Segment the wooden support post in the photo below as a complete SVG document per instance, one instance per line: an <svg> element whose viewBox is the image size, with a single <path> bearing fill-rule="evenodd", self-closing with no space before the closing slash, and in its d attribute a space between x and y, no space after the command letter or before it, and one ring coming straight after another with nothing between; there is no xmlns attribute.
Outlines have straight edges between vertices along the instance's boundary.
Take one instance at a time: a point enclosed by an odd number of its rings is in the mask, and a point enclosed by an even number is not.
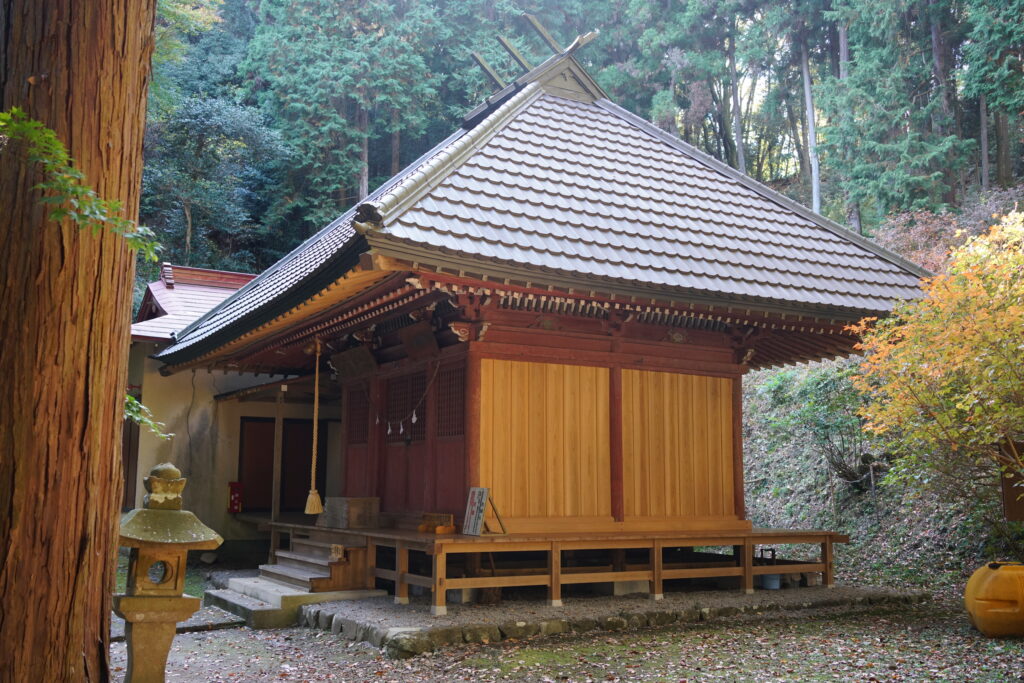
<svg viewBox="0 0 1024 683"><path fill-rule="evenodd" d="M662 600L664 596L663 591L663 541L656 539L653 546L650 550L651 556L651 563L652 579L649 590L650 598L654 600Z"/></svg>
<svg viewBox="0 0 1024 683"><path fill-rule="evenodd" d="M746 594L750 594L754 593L753 576L753 562L754 548L752 540L748 538L744 542L742 549L742 567L743 571L742 578L742 589Z"/></svg>
<svg viewBox="0 0 1024 683"><path fill-rule="evenodd" d="M834 588L834 560L832 539L829 537L821 545L821 560L825 567L823 574L823 582L826 588Z"/></svg>
<svg viewBox="0 0 1024 683"><path fill-rule="evenodd" d="M288 385L281 385L276 397L275 412L272 475L272 498L271 521L275 523L279 519L280 511L283 435L283 405ZM273 553L276 548L271 548Z"/></svg>
<svg viewBox="0 0 1024 683"><path fill-rule="evenodd" d="M274 526L271 526L270 535L270 544L268 558L268 564L276 564L276 552L280 544L280 532L278 528Z"/></svg>
<svg viewBox="0 0 1024 683"><path fill-rule="evenodd" d="M376 545L372 538L367 537L366 550L366 563L367 567L366 582L366 587L372 591L376 585L376 578L375 574L376 566Z"/></svg>
<svg viewBox="0 0 1024 683"><path fill-rule="evenodd" d="M612 550L612 567L613 571L624 571L625 567L625 549L621 548L616 548Z"/></svg>
<svg viewBox="0 0 1024 683"><path fill-rule="evenodd" d="M482 369L479 350L474 348L476 342L470 342L470 346L467 356L465 396L465 455L466 461L465 482L466 488L480 486L480 403Z"/></svg>
<svg viewBox="0 0 1024 683"><path fill-rule="evenodd" d="M624 521L624 482L623 445L622 375L622 368L617 366L610 368L609 383L609 445L610 479L611 490L610 495L612 516L615 521L620 522Z"/></svg>
<svg viewBox="0 0 1024 683"><path fill-rule="evenodd" d="M743 452L742 417L743 402L742 397L742 376L734 378L733 383L732 409L733 413L732 435L733 447L733 486L734 508L737 519L741 520L746 519Z"/></svg>
<svg viewBox="0 0 1024 683"><path fill-rule="evenodd" d="M408 552L408 548L403 542L396 542L396 556L395 599L394 600L396 604L409 604L409 585L404 578L409 569Z"/></svg>
<svg viewBox="0 0 1024 683"><path fill-rule="evenodd" d="M563 605L561 597L561 544L557 542L552 542L549 553L549 576L550 580L549 595L549 605L555 607L560 607Z"/></svg>
<svg viewBox="0 0 1024 683"><path fill-rule="evenodd" d="M431 612L432 616L443 616L447 614L446 599L446 569L447 557L443 546L436 546L433 558L433 590Z"/></svg>

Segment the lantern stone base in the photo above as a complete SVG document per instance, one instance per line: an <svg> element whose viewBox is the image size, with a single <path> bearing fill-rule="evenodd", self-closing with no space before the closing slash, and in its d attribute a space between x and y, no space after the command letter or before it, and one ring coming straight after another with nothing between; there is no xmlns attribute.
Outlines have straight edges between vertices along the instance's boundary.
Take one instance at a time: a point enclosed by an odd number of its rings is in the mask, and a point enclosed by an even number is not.
<svg viewBox="0 0 1024 683"><path fill-rule="evenodd" d="M125 683L162 683L165 679L165 667L171 643L175 635L177 622L186 620L200 608L200 599L192 596L162 597L115 595L113 601L114 612L125 620L125 631L127 646L127 666Z"/></svg>

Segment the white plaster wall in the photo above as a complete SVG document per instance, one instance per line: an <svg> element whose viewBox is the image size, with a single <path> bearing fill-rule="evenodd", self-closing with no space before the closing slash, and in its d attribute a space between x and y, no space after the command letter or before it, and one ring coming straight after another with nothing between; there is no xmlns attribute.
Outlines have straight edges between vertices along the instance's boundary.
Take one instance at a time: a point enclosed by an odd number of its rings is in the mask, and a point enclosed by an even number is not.
<svg viewBox="0 0 1024 683"><path fill-rule="evenodd" d="M160 362L146 357L142 379L142 401L173 436L170 440L162 440L144 428L139 432L138 475L144 477L154 465L163 462L174 463L189 480L184 493L184 506L229 541L261 538L253 524L239 521L228 511L228 483L237 480L240 422L242 417L275 417L275 402L214 401L215 395L284 378L203 370L179 372L166 377L159 374ZM327 434L328 474L327 494L340 489L340 483L331 480L338 476L341 451L339 422L332 422ZM312 405L284 403L282 407L283 418L312 418ZM338 406L321 405L321 419L340 419ZM133 344L133 353L153 354L153 345ZM145 491L140 480L137 485L136 505L141 506Z"/></svg>

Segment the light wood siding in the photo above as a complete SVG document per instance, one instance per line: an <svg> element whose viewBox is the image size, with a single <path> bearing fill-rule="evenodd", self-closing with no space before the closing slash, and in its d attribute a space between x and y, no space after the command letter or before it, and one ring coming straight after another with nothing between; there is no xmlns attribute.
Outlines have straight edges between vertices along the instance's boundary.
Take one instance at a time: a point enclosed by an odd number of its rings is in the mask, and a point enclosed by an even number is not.
<svg viewBox="0 0 1024 683"><path fill-rule="evenodd" d="M609 410L609 372L607 368L483 359L481 365L480 410L480 486L489 487L503 518L528 518L610 517Z"/></svg>
<svg viewBox="0 0 1024 683"><path fill-rule="evenodd" d="M724 378L635 370L623 370L623 441L624 511L627 519L639 517L676 517L699 518L733 516L732 380Z"/></svg>

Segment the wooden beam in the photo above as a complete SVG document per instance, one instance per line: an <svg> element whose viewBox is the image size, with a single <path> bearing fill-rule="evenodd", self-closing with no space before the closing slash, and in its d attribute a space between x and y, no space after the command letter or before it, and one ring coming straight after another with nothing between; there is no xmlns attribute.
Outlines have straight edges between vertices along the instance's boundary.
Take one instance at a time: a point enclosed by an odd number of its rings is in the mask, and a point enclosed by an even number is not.
<svg viewBox="0 0 1024 683"><path fill-rule="evenodd" d="M732 427L733 453L733 484L734 508L737 519L742 520L746 519L743 450L742 415L743 404L742 395L742 376L733 378L732 407L733 414Z"/></svg>
<svg viewBox="0 0 1024 683"><path fill-rule="evenodd" d="M431 612L432 616L443 616L447 614L446 599L447 582L446 571L447 557L443 546L433 555L433 576Z"/></svg>
<svg viewBox="0 0 1024 683"><path fill-rule="evenodd" d="M486 60L478 53L474 51L470 53L471 55L486 76L500 89L504 88L506 84Z"/></svg>
<svg viewBox="0 0 1024 683"><path fill-rule="evenodd" d="M409 600L409 585L405 578L409 568L408 555L408 549L403 543L399 542L396 546L395 592L394 602L397 604L408 604Z"/></svg>
<svg viewBox="0 0 1024 683"><path fill-rule="evenodd" d="M481 367L481 355L476 348L479 342L470 342L469 347L465 377L465 423L464 427L465 439L466 487L480 486L480 408L482 372Z"/></svg>
<svg viewBox="0 0 1024 683"><path fill-rule="evenodd" d="M549 605L555 607L562 607L561 590L561 545L557 542L552 542L549 551L549 563L548 563L550 579L549 594Z"/></svg>
<svg viewBox="0 0 1024 683"><path fill-rule="evenodd" d="M616 365L609 369L609 383L610 392L609 401L609 437L610 441L609 446L611 498L611 511L615 522L624 522L624 473L623 450L623 419L622 396L622 368Z"/></svg>
<svg viewBox="0 0 1024 683"><path fill-rule="evenodd" d="M653 547L650 551L651 560L652 578L649 584L649 594L651 599L656 600L663 600L664 557L662 541L656 540Z"/></svg>
<svg viewBox="0 0 1024 683"><path fill-rule="evenodd" d="M561 54L564 50L560 45L540 22L534 14L524 13L523 15L540 38L555 52Z"/></svg>
<svg viewBox="0 0 1024 683"><path fill-rule="evenodd" d="M275 522L280 518L281 478L283 442L283 405L287 390L287 384L282 384L277 393L275 405L273 454L272 475L272 498L271 521ZM274 552L277 548L272 548L270 552Z"/></svg>
<svg viewBox="0 0 1024 683"><path fill-rule="evenodd" d="M508 40L502 36L497 36L497 40L500 44L512 58L516 62L524 69L528 71L534 68L515 46Z"/></svg>

